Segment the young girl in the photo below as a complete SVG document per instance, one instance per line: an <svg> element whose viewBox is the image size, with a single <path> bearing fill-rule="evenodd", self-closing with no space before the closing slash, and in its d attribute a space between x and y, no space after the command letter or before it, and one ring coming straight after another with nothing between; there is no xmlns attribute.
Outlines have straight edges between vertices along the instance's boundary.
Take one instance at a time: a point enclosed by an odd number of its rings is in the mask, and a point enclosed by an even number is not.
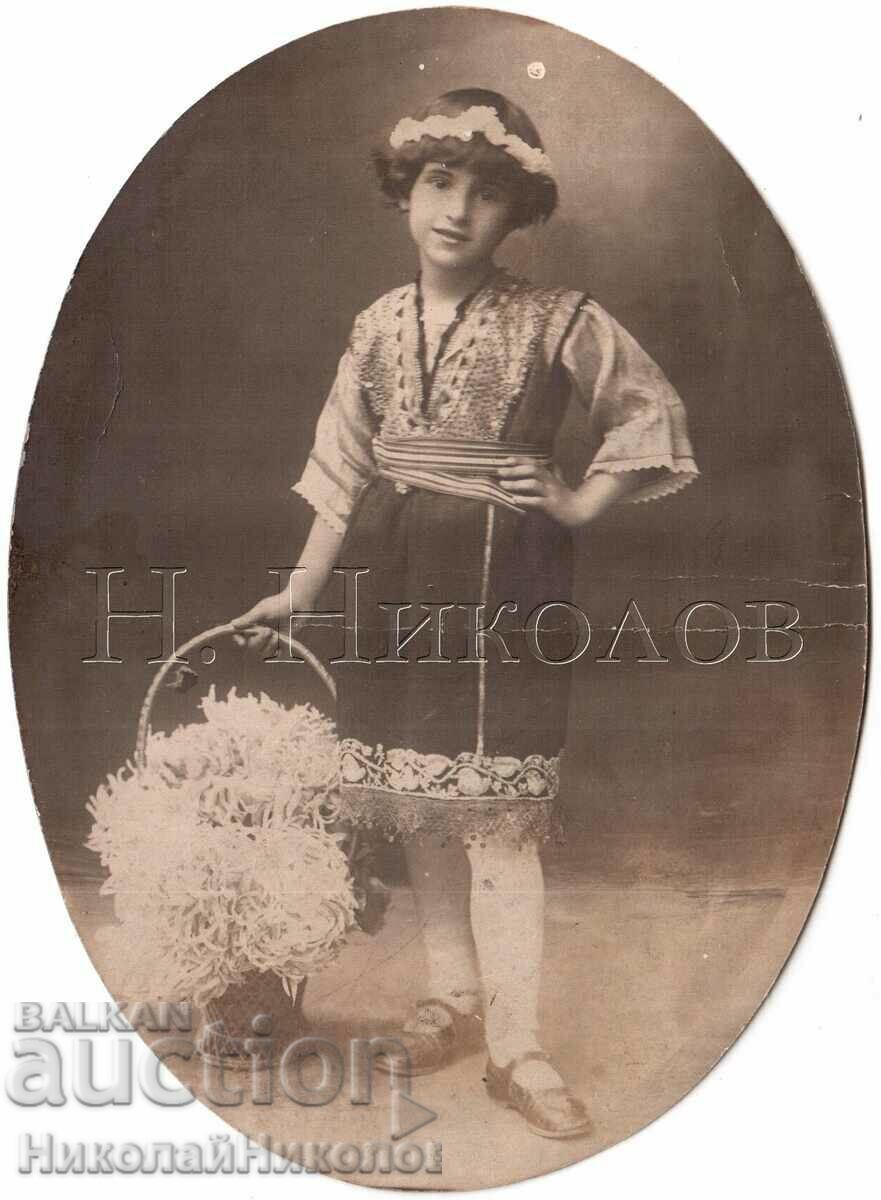
<svg viewBox="0 0 881 1200"><path fill-rule="evenodd" d="M495 265L494 255L510 231L549 218L558 200L552 169L533 124L522 110L497 93L466 88L447 93L398 125L375 160L382 191L405 213L419 260L419 275L359 313L317 428L314 446L296 490L317 513L288 594L269 596L233 622L240 640L266 646L266 628L314 607L336 564L370 571L359 578L359 662L339 666L340 775L345 818L403 838L428 956L428 987L401 1034L415 1074L438 1070L473 1049L474 1035L483 1030L488 1051L486 1082L490 1096L520 1111L532 1131L553 1138L587 1133L590 1117L541 1048L538 1029L545 893L538 847L550 830L567 719L569 668L577 633L560 602L571 596L571 534L620 501L644 501L676 491L697 475L680 400L660 369L587 293L534 284ZM598 450L577 487L569 488L552 462L555 434L572 405ZM395 619L400 619L400 642L428 616L427 625L396 653Z"/></svg>

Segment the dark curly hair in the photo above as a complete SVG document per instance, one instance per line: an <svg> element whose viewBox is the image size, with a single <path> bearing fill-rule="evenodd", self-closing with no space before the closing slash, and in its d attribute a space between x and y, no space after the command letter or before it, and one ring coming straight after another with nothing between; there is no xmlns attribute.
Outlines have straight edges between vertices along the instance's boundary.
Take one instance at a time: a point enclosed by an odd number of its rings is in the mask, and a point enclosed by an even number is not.
<svg viewBox="0 0 881 1200"><path fill-rule="evenodd" d="M406 142L395 150L387 142L373 151L372 158L382 192L395 206L407 198L425 163L432 161L453 165L466 165L482 179L502 188L512 197L512 228L519 228L547 220L557 206L558 194L555 182L546 175L527 172L506 150L492 144L480 132L467 142L455 137L440 139L424 136L418 141ZM412 115L418 122L435 115L455 117L474 105L494 108L505 129L536 149L544 148L534 124L522 109L497 92L479 88L469 88L446 92Z"/></svg>

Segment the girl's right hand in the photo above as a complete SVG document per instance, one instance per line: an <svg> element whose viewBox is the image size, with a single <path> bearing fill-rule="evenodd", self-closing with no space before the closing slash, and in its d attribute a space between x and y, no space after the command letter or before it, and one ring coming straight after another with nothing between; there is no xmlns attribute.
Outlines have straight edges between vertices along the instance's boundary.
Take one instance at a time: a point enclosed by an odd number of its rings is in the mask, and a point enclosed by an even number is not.
<svg viewBox="0 0 881 1200"><path fill-rule="evenodd" d="M278 638L276 627L283 623L286 630L290 619L291 610L288 591L268 595L256 603L252 608L229 622L237 632L234 635L234 641L238 644L264 653L268 650L274 654L277 648ZM294 611L308 611L309 604L300 602L299 597L294 597Z"/></svg>

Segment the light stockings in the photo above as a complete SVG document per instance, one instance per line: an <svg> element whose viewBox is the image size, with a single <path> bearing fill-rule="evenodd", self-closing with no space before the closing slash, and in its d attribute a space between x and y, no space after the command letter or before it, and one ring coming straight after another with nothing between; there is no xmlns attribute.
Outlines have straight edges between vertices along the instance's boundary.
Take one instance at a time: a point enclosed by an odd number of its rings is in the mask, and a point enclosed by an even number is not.
<svg viewBox="0 0 881 1200"><path fill-rule="evenodd" d="M543 871L535 843L519 847L488 839L482 843L473 843L467 848L471 867L471 926L483 982L487 1048L494 1063L501 1068L526 1051L538 1050L538 1010L542 965L545 903ZM513 1076L518 1083L539 1087L559 1086L563 1081L549 1064L531 1061L516 1068Z"/></svg>
<svg viewBox="0 0 881 1200"><path fill-rule="evenodd" d="M542 964L544 913L544 881L536 845L519 848L494 839L468 845L467 859L459 842L440 848L408 841L404 852L422 926L429 970L428 986L422 994L442 999L463 1012L475 1012L482 982L487 1047L493 1062L502 1067L524 1052L537 1049L538 1004ZM532 1061L515 1070L516 1081L531 1086L556 1086L562 1081L550 1065Z"/></svg>
<svg viewBox="0 0 881 1200"><path fill-rule="evenodd" d="M469 869L461 844L452 843L440 848L408 840L404 847L410 881L415 896L428 963L428 984L422 996L441 999L462 1013L475 1013L479 1007L480 987L469 917Z"/></svg>

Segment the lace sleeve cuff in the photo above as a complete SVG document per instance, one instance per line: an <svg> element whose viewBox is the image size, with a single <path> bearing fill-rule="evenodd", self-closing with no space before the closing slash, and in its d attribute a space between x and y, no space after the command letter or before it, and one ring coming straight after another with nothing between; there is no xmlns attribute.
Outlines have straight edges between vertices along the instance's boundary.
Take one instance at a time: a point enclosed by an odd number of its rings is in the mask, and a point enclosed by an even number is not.
<svg viewBox="0 0 881 1200"><path fill-rule="evenodd" d="M593 301L583 306L563 350L563 362L573 382L589 435L603 438L598 451L584 474L585 479L597 473L645 472L644 477L620 499L624 503L639 503L677 492L699 475L689 437L685 410L680 396L655 362L619 323Z"/></svg>
<svg viewBox="0 0 881 1200"><path fill-rule="evenodd" d="M659 498L679 491L699 476L686 428L684 410L678 400L667 396L663 402L657 399L646 402L646 411L608 432L598 452L585 473L585 479L596 473L650 472L650 476L622 498L622 503L637 503Z"/></svg>
<svg viewBox="0 0 881 1200"><path fill-rule="evenodd" d="M334 383L317 423L314 442L302 476L291 489L306 500L321 518L337 532L344 532L355 501L374 471L370 425L348 349L340 361Z"/></svg>
<svg viewBox="0 0 881 1200"><path fill-rule="evenodd" d="M324 521L336 532L341 533L345 531L352 503L347 492L327 474L315 458L311 455L307 462L302 477L290 488L293 492L303 498Z"/></svg>

